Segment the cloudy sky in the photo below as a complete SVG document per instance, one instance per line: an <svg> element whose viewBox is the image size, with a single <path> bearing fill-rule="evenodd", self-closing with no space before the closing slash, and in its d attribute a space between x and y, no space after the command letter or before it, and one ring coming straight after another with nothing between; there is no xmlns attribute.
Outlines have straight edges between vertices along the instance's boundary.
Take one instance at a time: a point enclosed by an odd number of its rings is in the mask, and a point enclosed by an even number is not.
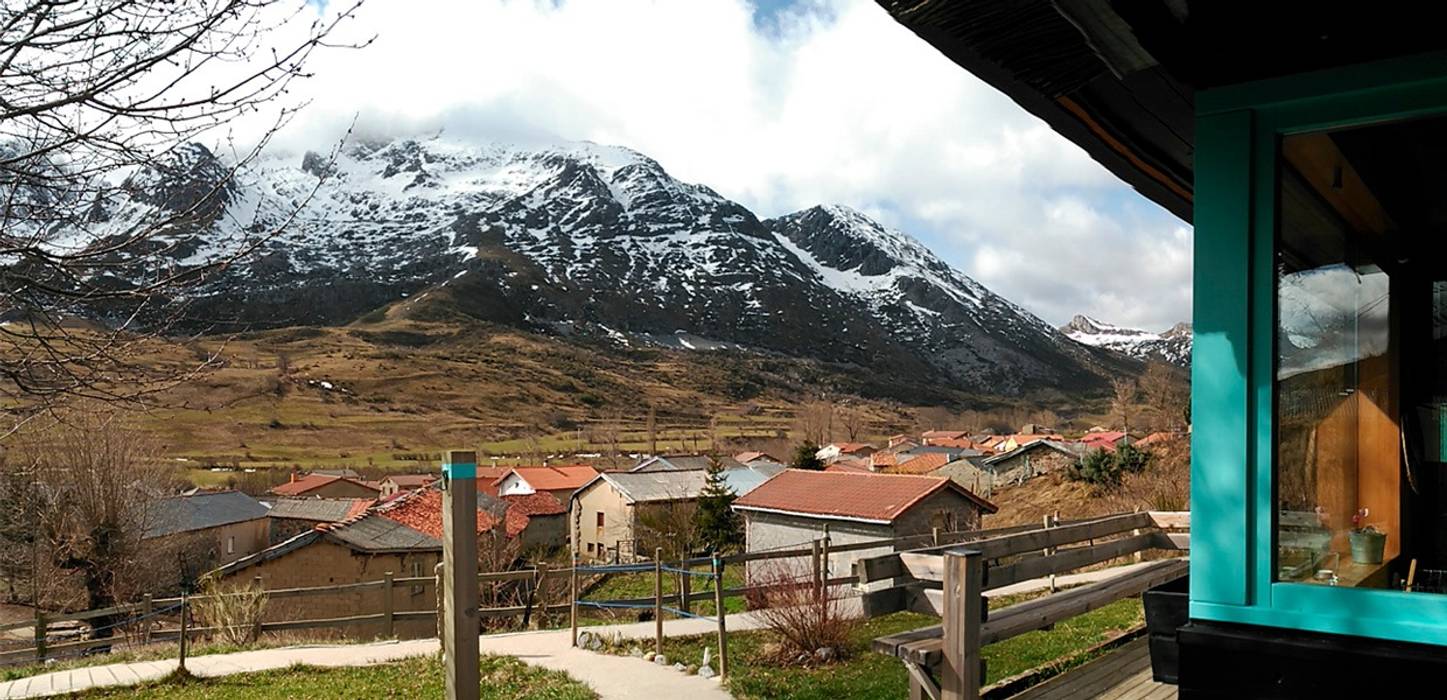
<svg viewBox="0 0 1447 700"><path fill-rule="evenodd" d="M582 139L631 147L654 158L678 178L708 185L766 218L830 201L850 205L918 238L956 267L1055 324L1083 312L1109 322L1158 330L1190 317L1190 227L1123 185L1073 145L894 22L872 0L431 0L427 3L371 0L345 32L353 38L376 34L376 42L362 51L332 51L313 58L316 76L301 89L313 102L282 142L304 147L357 118L363 130L437 129L491 139Z"/></svg>

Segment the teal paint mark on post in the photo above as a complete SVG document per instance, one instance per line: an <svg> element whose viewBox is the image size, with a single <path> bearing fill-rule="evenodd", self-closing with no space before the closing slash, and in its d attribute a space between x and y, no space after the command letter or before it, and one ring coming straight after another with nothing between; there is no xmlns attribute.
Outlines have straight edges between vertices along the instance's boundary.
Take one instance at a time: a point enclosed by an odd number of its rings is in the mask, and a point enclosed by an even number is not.
<svg viewBox="0 0 1447 700"><path fill-rule="evenodd" d="M442 472L445 478L450 480L463 479L476 479L477 475L477 464L472 462L448 463L444 462L442 466Z"/></svg>

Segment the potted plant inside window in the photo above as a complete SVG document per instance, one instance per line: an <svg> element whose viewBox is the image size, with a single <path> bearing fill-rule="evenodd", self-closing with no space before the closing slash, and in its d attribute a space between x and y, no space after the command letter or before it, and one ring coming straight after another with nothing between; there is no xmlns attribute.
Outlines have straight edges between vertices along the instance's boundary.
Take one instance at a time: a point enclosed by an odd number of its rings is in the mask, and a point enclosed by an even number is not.
<svg viewBox="0 0 1447 700"><path fill-rule="evenodd" d="M1375 526L1365 523L1370 511L1366 508L1361 508L1352 518L1353 528L1348 534L1353 562L1360 564L1382 564L1387 534L1378 530Z"/></svg>

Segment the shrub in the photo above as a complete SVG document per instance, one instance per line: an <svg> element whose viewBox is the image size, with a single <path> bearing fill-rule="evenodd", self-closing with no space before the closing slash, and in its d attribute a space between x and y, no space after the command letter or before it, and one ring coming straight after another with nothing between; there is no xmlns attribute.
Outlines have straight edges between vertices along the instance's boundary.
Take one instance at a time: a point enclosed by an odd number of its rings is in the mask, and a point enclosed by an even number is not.
<svg viewBox="0 0 1447 700"><path fill-rule="evenodd" d="M845 612L843 590L839 587L816 588L810 576L799 577L783 565L765 570L753 578L747 599L754 616L778 638L778 645L773 651L776 662L793 663L806 656L810 663L823 660L816 656L817 650L832 649L832 659L838 659L847 651L850 634L857 619Z"/></svg>
<svg viewBox="0 0 1447 700"><path fill-rule="evenodd" d="M259 638L268 598L267 594L258 581L227 584L214 575L209 575L202 580L201 595L192 604L195 616L202 626L215 628L212 638L223 644L233 646L247 646Z"/></svg>
<svg viewBox="0 0 1447 700"><path fill-rule="evenodd" d="M1089 483L1100 488L1113 489L1121 485L1123 475L1144 473L1150 461L1149 453L1129 445L1122 445L1112 452L1098 449L1088 452L1068 473L1072 479Z"/></svg>

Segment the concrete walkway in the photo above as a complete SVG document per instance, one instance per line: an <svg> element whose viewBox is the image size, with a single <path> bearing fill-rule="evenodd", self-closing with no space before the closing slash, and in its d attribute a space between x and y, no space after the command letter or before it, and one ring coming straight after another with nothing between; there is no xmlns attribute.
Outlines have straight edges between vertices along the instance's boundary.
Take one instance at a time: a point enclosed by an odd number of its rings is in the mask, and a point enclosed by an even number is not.
<svg viewBox="0 0 1447 700"><path fill-rule="evenodd" d="M481 652L487 654L514 656L531 665L562 671L593 688L603 699L685 697L691 700L725 700L730 697L717 680L692 676L636 658L595 653L571 647L569 629L487 635L480 638ZM434 639L359 644L311 645L197 656L188 659L188 670L196 676L211 677L284 668L299 664L323 667L365 666L439 653L439 641ZM108 686L132 685L165 677L177 667L175 659L85 667L37 675L0 684L0 699L37 698ZM587 627L588 631L630 639L652 639L654 622ZM690 619L665 621L666 636L688 636L712 633L717 629L713 620ZM761 624L751 613L730 615L727 621L730 630L757 629ZM681 661L697 663L698 658Z"/></svg>

